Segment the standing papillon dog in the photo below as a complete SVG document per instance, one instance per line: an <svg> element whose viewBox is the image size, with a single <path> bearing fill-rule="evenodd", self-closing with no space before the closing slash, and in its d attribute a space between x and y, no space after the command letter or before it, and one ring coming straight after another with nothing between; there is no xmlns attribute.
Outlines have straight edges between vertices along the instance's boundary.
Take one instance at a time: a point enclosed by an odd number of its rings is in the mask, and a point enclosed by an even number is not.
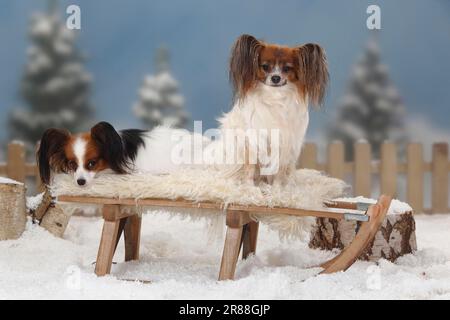
<svg viewBox="0 0 450 320"><path fill-rule="evenodd" d="M135 172L143 172L157 174L171 173L179 166L171 159L173 150L177 144L181 143L183 136L191 136L188 131L181 129L173 129L165 127L158 127L150 131L134 129L118 131L110 124L106 122L99 122L89 132L74 134L62 129L49 129L43 134L37 154L37 159L40 175L43 183L50 184L51 173L68 173L73 174L75 183L79 186L88 186L99 172L108 171L121 174Z"/></svg>
<svg viewBox="0 0 450 320"><path fill-rule="evenodd" d="M244 156L244 163L238 171L242 177L253 179L256 183L263 181L270 183L277 181L283 182L289 173L293 171L300 154L309 119L308 112L308 104L318 105L322 103L329 78L324 50L318 44L306 44L294 47L289 47L266 43L258 40L250 35L242 35L237 40L232 50L230 62L230 78L234 91L234 104L231 111L219 119L222 130L233 129L254 129L266 132L262 135L267 141L258 141L259 147L268 145L268 160L261 157L261 150L252 150L252 143L246 143L243 148L234 151ZM249 156L253 153L257 153L257 159L256 163L249 162ZM272 131L278 134L276 146L270 140L275 140L268 131ZM277 157L272 156L277 153Z"/></svg>

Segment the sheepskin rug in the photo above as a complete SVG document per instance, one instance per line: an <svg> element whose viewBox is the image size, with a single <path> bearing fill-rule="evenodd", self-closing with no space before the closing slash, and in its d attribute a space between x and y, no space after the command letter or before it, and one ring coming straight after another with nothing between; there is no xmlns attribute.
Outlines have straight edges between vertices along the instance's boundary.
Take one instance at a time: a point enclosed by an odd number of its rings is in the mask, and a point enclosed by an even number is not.
<svg viewBox="0 0 450 320"><path fill-rule="evenodd" d="M144 199L149 198L183 199L195 201L206 201L222 203L225 208L229 204L251 205L272 207L309 208L323 208L323 201L344 196L349 187L341 180L329 177L315 170L303 169L297 171L289 177L286 185L264 185L257 186L249 182L239 182L232 178L225 177L219 170L181 169L174 173L160 176L148 174L131 174L127 175L107 174L98 174L93 183L85 187L78 187L75 183L72 175L62 174L55 176L51 189L54 196L64 195L79 196ZM282 238L291 237L305 239L315 221L313 217L298 217L276 214L262 214L255 214L254 218L277 231ZM191 219L207 219L212 233L219 233L218 228L224 228L224 211L170 208L170 212L174 214L186 215ZM143 212L155 209L146 207L139 207L137 212ZM65 205L67 210L74 205Z"/></svg>

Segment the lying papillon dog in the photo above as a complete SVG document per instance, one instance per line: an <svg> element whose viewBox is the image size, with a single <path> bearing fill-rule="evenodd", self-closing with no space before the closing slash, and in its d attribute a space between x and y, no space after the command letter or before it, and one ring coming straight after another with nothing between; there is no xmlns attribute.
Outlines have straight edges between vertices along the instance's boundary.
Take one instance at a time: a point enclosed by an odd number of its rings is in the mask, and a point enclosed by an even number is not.
<svg viewBox="0 0 450 320"><path fill-rule="evenodd" d="M175 129L164 127L158 127L150 131L134 129L118 131L110 124L106 122L99 122L89 132L74 134L62 129L49 129L43 134L37 154L37 160L41 179L44 184L51 184L51 173L72 173L77 186L88 186L99 172L107 171L121 174L135 172L143 172L157 174L163 174L172 172L179 166L171 158L174 147L182 141L182 137L192 135L188 131L181 129Z"/></svg>
<svg viewBox="0 0 450 320"><path fill-rule="evenodd" d="M234 91L234 104L231 111L219 119L222 131L239 129L243 132L248 129L265 130L274 130L278 135L276 147L269 141L258 141L259 147L267 145L277 150L270 150L266 158L262 160L260 149L251 150L253 145L247 141L241 149L232 151L239 153L244 159L244 163L236 173L247 179L253 179L255 183L263 182L272 183L277 180L281 182L294 170L300 154L309 119L308 112L308 104L321 105L324 97L329 77L325 53L319 45L310 43L293 47L289 47L266 43L258 40L250 35L242 35L237 40L232 50L230 62L230 78ZM249 159L252 153L256 153L256 163L251 163ZM270 134L266 132L261 136L270 141ZM277 153L277 157L272 156Z"/></svg>

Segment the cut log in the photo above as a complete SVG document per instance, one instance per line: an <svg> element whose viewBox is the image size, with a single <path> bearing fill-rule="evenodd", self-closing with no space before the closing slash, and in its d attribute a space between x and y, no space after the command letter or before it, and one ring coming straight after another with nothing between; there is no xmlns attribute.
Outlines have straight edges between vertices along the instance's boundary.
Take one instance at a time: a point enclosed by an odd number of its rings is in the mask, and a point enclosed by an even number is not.
<svg viewBox="0 0 450 320"><path fill-rule="evenodd" d="M400 214L388 214L382 224L374 239L359 257L362 260L376 261L383 258L393 262L399 257L403 255L412 253L417 250L415 231L415 221L412 212L407 212ZM338 249L342 249L352 242L361 223L362 222L349 221L324 218L317 218L315 227L312 231L309 246L310 248L327 250Z"/></svg>
<svg viewBox="0 0 450 320"><path fill-rule="evenodd" d="M26 221L26 202L25 197L26 189L24 184L9 179L1 178L0 183L0 240L16 239L19 238L25 229Z"/></svg>
<svg viewBox="0 0 450 320"><path fill-rule="evenodd" d="M54 235L58 237L62 237L65 231L69 221L70 215L65 214L61 207L57 205L53 206L54 205L50 206L40 222L40 226L44 228L48 231Z"/></svg>
<svg viewBox="0 0 450 320"><path fill-rule="evenodd" d="M30 212L33 216L36 219L40 221L46 213L50 206L51 206L53 199L49 190L47 188L42 197L42 200L39 205L35 209Z"/></svg>

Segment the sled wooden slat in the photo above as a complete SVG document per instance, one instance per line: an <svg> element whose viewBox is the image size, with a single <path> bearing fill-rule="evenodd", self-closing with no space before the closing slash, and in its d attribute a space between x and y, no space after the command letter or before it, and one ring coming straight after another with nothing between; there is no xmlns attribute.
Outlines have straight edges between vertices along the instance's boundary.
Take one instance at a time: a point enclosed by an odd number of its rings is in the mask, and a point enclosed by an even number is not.
<svg viewBox="0 0 450 320"><path fill-rule="evenodd" d="M129 199L110 198L92 197L70 196L58 196L58 202L70 202L106 205L104 204L134 206L169 207L190 208L217 210L225 210L224 205L220 203L204 202L198 202L181 199L174 200L162 199ZM345 219L345 214L362 214L360 210L341 208L320 209L300 208L269 207L259 206L248 206L231 204L226 207L226 211L243 211L251 213L266 214L283 214L297 216L309 216L330 218L337 219Z"/></svg>
<svg viewBox="0 0 450 320"><path fill-rule="evenodd" d="M347 270L357 259L363 252L366 247L368 246L375 236L381 225L388 211L391 202L391 198L382 194L377 203L370 206L367 214L370 216L370 220L362 223L354 239L347 248L343 249L341 253L334 258L326 262L320 266L325 269L321 273L327 274Z"/></svg>
<svg viewBox="0 0 450 320"><path fill-rule="evenodd" d="M379 228L388 210L391 198L383 195L376 204L352 203L341 201L330 201L323 204L328 208L313 209L299 208L273 208L257 206L230 205L225 208L223 204L208 202L197 202L185 200L153 199L125 199L75 196L59 196L57 201L103 205L103 212L104 224L96 263L95 272L99 277L110 273L113 256L122 233L124 231L125 243L125 261L139 260L139 248L141 224L141 218L133 212L120 210L122 206L145 206L191 208L222 210L226 210L226 217L227 233L224 246L219 274L219 280L233 280L239 255L242 247L244 259L256 251L258 231L258 223L250 213L267 214L283 214L297 216L306 216L323 217L335 219L342 219L360 217L366 218L361 224L360 229L352 243L336 257L321 265L324 269L322 273L330 273L345 270L353 264L366 247L370 244ZM359 209L368 207L367 214Z"/></svg>

